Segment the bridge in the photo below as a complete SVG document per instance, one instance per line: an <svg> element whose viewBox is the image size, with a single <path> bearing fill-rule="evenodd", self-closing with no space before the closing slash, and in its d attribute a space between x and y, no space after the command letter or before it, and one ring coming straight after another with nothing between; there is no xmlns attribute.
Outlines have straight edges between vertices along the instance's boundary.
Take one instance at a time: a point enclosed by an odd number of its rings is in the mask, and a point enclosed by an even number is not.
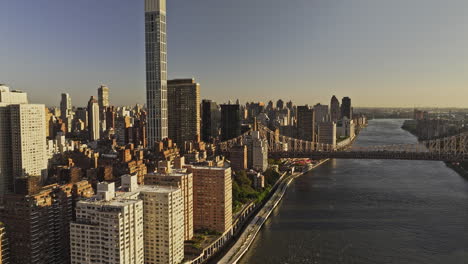
<svg viewBox="0 0 468 264"><path fill-rule="evenodd" d="M324 159L330 158L343 159L383 159L406 160L416 160L439 161L455 162L468 161L468 132L449 137L419 142L415 144L405 144L383 145L364 147L358 147L352 146L354 139L351 139L347 142L343 142L333 145L307 141L281 135L258 123L254 129L243 134L236 138L219 143L219 147L222 152L227 152L234 146L244 143L248 137L250 137L253 131L258 131L261 138L268 142L269 157L277 159L282 158L301 158Z"/></svg>

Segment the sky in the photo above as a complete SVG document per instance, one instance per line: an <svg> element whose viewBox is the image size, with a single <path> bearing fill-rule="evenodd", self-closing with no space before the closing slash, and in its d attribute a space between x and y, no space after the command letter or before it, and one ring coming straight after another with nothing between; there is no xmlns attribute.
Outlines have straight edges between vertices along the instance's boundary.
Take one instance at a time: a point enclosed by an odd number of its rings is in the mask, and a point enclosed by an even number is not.
<svg viewBox="0 0 468 264"><path fill-rule="evenodd" d="M201 85L201 97L222 103L232 100L248 101L291 100L297 104L328 104L332 95L339 97L350 96L355 107L420 107L424 106L445 107L468 107L468 0L302 0L168 0L168 64L169 78L195 78ZM110 102L115 105L131 105L145 102L144 10L142 0L0 0L0 82L28 93L31 102L58 106L61 92L69 92L74 105L84 106L91 95L96 95L99 84L107 84L111 90Z"/></svg>

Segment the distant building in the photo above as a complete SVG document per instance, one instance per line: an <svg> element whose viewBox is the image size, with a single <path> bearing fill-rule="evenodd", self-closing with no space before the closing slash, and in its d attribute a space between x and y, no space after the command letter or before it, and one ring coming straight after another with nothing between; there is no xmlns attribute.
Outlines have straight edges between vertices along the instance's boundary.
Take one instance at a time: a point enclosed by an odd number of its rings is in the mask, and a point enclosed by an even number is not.
<svg viewBox="0 0 468 264"><path fill-rule="evenodd" d="M100 114L98 101L92 96L88 102L88 106L87 110L88 114L88 128L89 140L91 141L95 141L100 139Z"/></svg>
<svg viewBox="0 0 468 264"><path fill-rule="evenodd" d="M341 126L337 127L337 135L338 137L353 138L355 135L355 125L354 120L350 120L346 117L345 117L340 121L340 125Z"/></svg>
<svg viewBox="0 0 468 264"><path fill-rule="evenodd" d="M252 134L252 168L257 171L262 172L266 171L268 168L268 144L267 140L263 139L261 139L259 131L253 131Z"/></svg>
<svg viewBox="0 0 468 264"><path fill-rule="evenodd" d="M28 104L27 94L19 91L10 91L8 87L4 85L0 85L0 195L14 190L14 179L24 176L36 176L40 178L47 175L46 131L45 116L45 106L36 104Z"/></svg>
<svg viewBox="0 0 468 264"><path fill-rule="evenodd" d="M191 141L200 142L200 84L196 83L193 79L177 79L177 80L168 80L168 110L169 138L173 139L177 144L178 146L183 147L185 142Z"/></svg>
<svg viewBox="0 0 468 264"><path fill-rule="evenodd" d="M208 229L223 233L231 227L232 223L232 192L231 167L210 167L188 166L188 172L193 173L194 210L194 229L199 230Z"/></svg>
<svg viewBox="0 0 468 264"><path fill-rule="evenodd" d="M67 127L67 132L71 132L72 128L73 113L72 110L72 103L70 95L67 93L62 93L61 96L60 108L61 112L61 118L66 125Z"/></svg>
<svg viewBox="0 0 468 264"><path fill-rule="evenodd" d="M351 100L349 97L345 97L342 99L341 110L341 118L343 118L345 117L351 120L353 118L352 115L352 111Z"/></svg>
<svg viewBox="0 0 468 264"><path fill-rule="evenodd" d="M248 167L248 150L247 145L242 145L238 146L235 146L230 149L230 157L231 167L233 171L237 172L242 170L246 170Z"/></svg>
<svg viewBox="0 0 468 264"><path fill-rule="evenodd" d="M202 105L202 140L205 142L209 142L214 138L218 137L220 125L221 114L218 105L214 102L210 100L203 100Z"/></svg>
<svg viewBox="0 0 468 264"><path fill-rule="evenodd" d="M221 107L221 140L225 141L230 139L235 138L241 135L241 125L240 104L222 104Z"/></svg>
<svg viewBox="0 0 468 264"><path fill-rule="evenodd" d="M282 110L284 107L284 101L280 99L279 99L276 104L276 106L278 110Z"/></svg>
<svg viewBox="0 0 468 264"><path fill-rule="evenodd" d="M330 107L330 114L331 120L329 121L336 122L341 119L341 110L339 100L335 97L337 96L333 96L331 100Z"/></svg>
<svg viewBox="0 0 468 264"><path fill-rule="evenodd" d="M330 145L334 148L336 146L337 140L337 130L336 123L334 122L323 122L319 124L319 128L318 143L323 144Z"/></svg>
<svg viewBox="0 0 468 264"><path fill-rule="evenodd" d="M328 105L324 105L318 104L314 106L315 117L315 121L316 123L327 122L330 120L330 113Z"/></svg>
<svg viewBox="0 0 468 264"><path fill-rule="evenodd" d="M297 138L302 140L309 141L315 141L315 113L313 109L306 105L304 106L298 106L297 109Z"/></svg>
<svg viewBox="0 0 468 264"><path fill-rule="evenodd" d="M101 85L98 89L98 97L99 111L100 125L100 129L101 133L107 130L106 115L106 108L110 106L109 103L109 89L106 85Z"/></svg>
<svg viewBox="0 0 468 264"><path fill-rule="evenodd" d="M85 128L87 127L88 123L88 115L87 108L85 107L78 107L75 112L75 118L80 120L85 124Z"/></svg>

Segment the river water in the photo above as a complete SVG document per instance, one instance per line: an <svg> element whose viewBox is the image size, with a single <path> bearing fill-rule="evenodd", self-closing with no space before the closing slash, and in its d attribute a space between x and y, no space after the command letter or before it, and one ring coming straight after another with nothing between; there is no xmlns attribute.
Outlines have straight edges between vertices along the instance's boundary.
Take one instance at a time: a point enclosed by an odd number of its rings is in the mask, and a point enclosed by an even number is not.
<svg viewBox="0 0 468 264"><path fill-rule="evenodd" d="M468 181L461 177L441 162L420 161L368 160L332 160L309 173L298 178L289 188L284 198L259 233L251 248L239 263L318 263L323 264L354 263L375 264L379 263L444 264L468 263ZM402 120L372 120L356 141L357 146L417 142L415 137L401 129Z"/></svg>

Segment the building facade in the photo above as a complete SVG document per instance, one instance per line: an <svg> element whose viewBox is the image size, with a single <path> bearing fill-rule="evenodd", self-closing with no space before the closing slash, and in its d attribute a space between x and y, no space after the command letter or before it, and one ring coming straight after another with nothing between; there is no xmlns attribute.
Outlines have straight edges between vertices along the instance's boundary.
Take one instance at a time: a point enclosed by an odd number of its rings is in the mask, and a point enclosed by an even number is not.
<svg viewBox="0 0 468 264"><path fill-rule="evenodd" d="M351 100L349 97L345 97L342 99L341 110L341 118L343 118L345 117L351 120L352 118L352 111Z"/></svg>
<svg viewBox="0 0 468 264"><path fill-rule="evenodd" d="M319 124L319 128L318 143L323 144L331 145L334 148L336 146L337 140L337 127L335 122L323 122Z"/></svg>
<svg viewBox="0 0 468 264"><path fill-rule="evenodd" d="M200 141L200 85L193 80L195 79L179 79L177 80L172 80L168 81L168 114L169 134L169 138L173 139L180 147L184 146L184 142L191 141L197 142Z"/></svg>
<svg viewBox="0 0 468 264"><path fill-rule="evenodd" d="M212 230L223 233L231 227L232 223L232 192L231 167L207 167L189 166L188 171L193 173L194 213L194 230L203 230L205 229Z"/></svg>
<svg viewBox="0 0 468 264"><path fill-rule="evenodd" d="M106 85L101 85L98 89L98 102L99 106L100 122L100 131L103 132L107 130L106 113L106 108L110 106L109 103L109 89Z"/></svg>
<svg viewBox="0 0 468 264"><path fill-rule="evenodd" d="M168 106L167 99L167 48L166 25L166 0L145 0L145 30L146 64L146 91L148 115L147 137L150 145L152 148L156 141L159 141L168 137L168 114L167 110Z"/></svg>
<svg viewBox="0 0 468 264"><path fill-rule="evenodd" d="M144 182L145 180L145 185L149 185L168 186L176 188L180 188L182 191L184 211L184 240L192 240L194 231L193 228L193 175L190 173L185 173L177 171L178 172L160 173L153 173L145 175Z"/></svg>
<svg viewBox="0 0 468 264"><path fill-rule="evenodd" d="M239 104L222 104L221 107L221 140L225 141L230 139L235 138L241 135L241 110Z"/></svg>
<svg viewBox="0 0 468 264"><path fill-rule="evenodd" d="M144 264L143 211L143 202L138 199L123 198L115 197L115 187L112 182L111 184L98 184L98 194L95 198L78 202L76 206L76 221L72 222L70 226L71 264L88 264L97 263L120 264Z"/></svg>
<svg viewBox="0 0 468 264"><path fill-rule="evenodd" d="M55 184L40 188L32 182L28 182L22 188L18 187L17 193L4 195L4 205L0 212L0 218L4 221L10 246L10 264L17 264L31 263L38 264L63 264L70 263L70 246L69 233L70 223L74 216L74 204L79 197L89 197L93 195L93 191L91 186L87 181L74 184L59 185Z"/></svg>
<svg viewBox="0 0 468 264"><path fill-rule="evenodd" d="M89 140L91 141L95 141L100 139L100 114L98 101L92 96L88 102L88 106L87 110L88 116L88 130Z"/></svg>
<svg viewBox="0 0 468 264"><path fill-rule="evenodd" d="M297 138L302 140L309 141L315 141L315 113L313 109L306 105L304 106L298 106L297 109Z"/></svg>
<svg viewBox="0 0 468 264"><path fill-rule="evenodd" d="M0 195L14 190L14 179L20 177L28 175L37 177L46 176L47 165L45 107L44 105L28 104L27 94L19 91L10 91L8 86L0 85Z"/></svg>
<svg viewBox="0 0 468 264"><path fill-rule="evenodd" d="M209 142L214 138L218 137L220 124L221 114L218 105L214 102L210 100L202 100L202 140L205 142Z"/></svg>
<svg viewBox="0 0 468 264"><path fill-rule="evenodd" d="M341 119L341 112L339 100L335 97L337 96L333 96L331 99L330 108L330 114L331 120L332 122L336 122Z"/></svg>

